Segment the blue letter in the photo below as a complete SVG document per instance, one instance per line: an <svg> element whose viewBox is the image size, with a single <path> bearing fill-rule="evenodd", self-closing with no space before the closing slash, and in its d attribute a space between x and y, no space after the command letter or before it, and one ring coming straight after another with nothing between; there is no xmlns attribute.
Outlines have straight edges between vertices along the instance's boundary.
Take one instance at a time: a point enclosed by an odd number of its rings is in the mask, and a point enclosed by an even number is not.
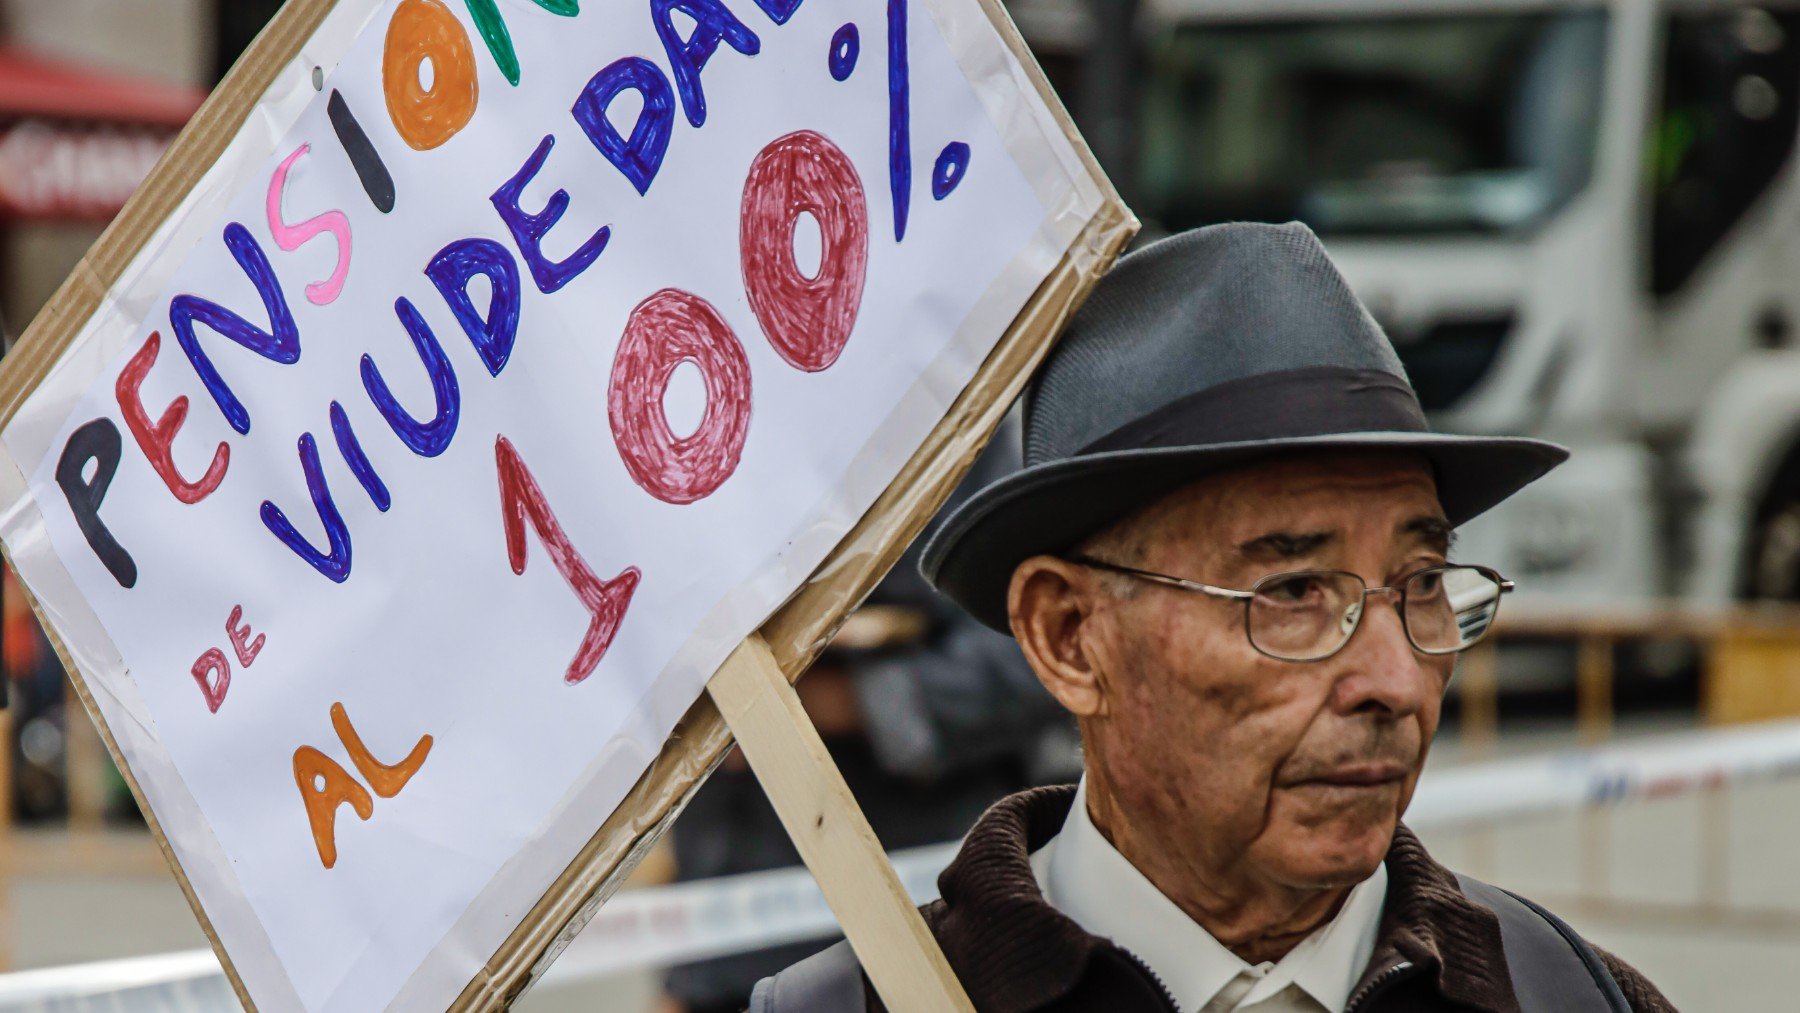
<svg viewBox="0 0 1800 1013"><path fill-rule="evenodd" d="M797 11L803 0L755 0L756 5L777 25L785 25Z"/></svg>
<svg viewBox="0 0 1800 1013"><path fill-rule="evenodd" d="M499 376L515 343L521 302L519 273L512 255L497 242L482 238L470 238L447 245L429 264L426 271L465 331L492 376ZM491 294L485 319L475 308L467 292L468 283L478 273L489 278Z"/></svg>
<svg viewBox="0 0 1800 1013"><path fill-rule="evenodd" d="M385 512L391 507L391 496L386 486L374 469L352 428L345 411L339 402L333 401L330 406L330 416L333 432L338 446L352 472L379 510Z"/></svg>
<svg viewBox="0 0 1800 1013"><path fill-rule="evenodd" d="M722 39L742 55L753 56L760 52L760 39L717 0L650 0L653 24L669 58L688 121L695 127L703 126L706 114L705 100L700 80L701 71ZM688 14L697 24L688 40L680 39L669 16L676 9Z"/></svg>
<svg viewBox="0 0 1800 1013"><path fill-rule="evenodd" d="M888 0L889 58L889 167L896 242L904 240L909 210L911 181L910 114L910 82L908 60L907 29L908 17L906 0Z"/></svg>
<svg viewBox="0 0 1800 1013"><path fill-rule="evenodd" d="M673 113L673 94L667 79L658 67L642 57L626 57L607 66L592 78L572 109L573 115L595 147L623 173L641 195L646 193L662 163L672 131ZM606 116L608 105L626 87L638 91L643 99L643 105L628 140L622 137Z"/></svg>
<svg viewBox="0 0 1800 1013"><path fill-rule="evenodd" d="M261 517L266 526L287 546L326 577L337 583L346 581L351 571L351 543L347 526L332 500L322 470L320 458L313 435L305 432L299 439L298 448L307 487L314 505L326 530L329 552L321 553L299 534L282 510L267 499L261 505Z"/></svg>
<svg viewBox="0 0 1800 1013"><path fill-rule="evenodd" d="M371 400L405 445L423 457L435 457L447 449L457 427L460 407L460 393L453 369L441 346L421 316L407 299L399 298L395 308L430 376L436 402L436 416L425 423L414 420L397 401L369 355L365 354L361 362L361 375Z"/></svg>
<svg viewBox="0 0 1800 1013"><path fill-rule="evenodd" d="M567 210L570 200L567 190L558 189L550 198L542 212L534 215L523 211L519 202L524 189L542 167L554 143L554 136L547 134L536 150L517 174L492 195L491 200L515 239L540 291L547 294L557 291L593 263L606 246L610 232L609 227L602 227L570 257L560 262L549 261L543 254L541 240Z"/></svg>
<svg viewBox="0 0 1800 1013"><path fill-rule="evenodd" d="M245 226L233 221L224 230L225 243L257 291L270 319L270 331L265 331L214 302L192 295L178 295L170 303L170 322L179 343L204 384L233 428L242 435L250 431L250 417L244 405L232 392L197 341L193 324L197 321L265 357L282 364L293 364L300 358L300 345L296 326L269 261Z"/></svg>

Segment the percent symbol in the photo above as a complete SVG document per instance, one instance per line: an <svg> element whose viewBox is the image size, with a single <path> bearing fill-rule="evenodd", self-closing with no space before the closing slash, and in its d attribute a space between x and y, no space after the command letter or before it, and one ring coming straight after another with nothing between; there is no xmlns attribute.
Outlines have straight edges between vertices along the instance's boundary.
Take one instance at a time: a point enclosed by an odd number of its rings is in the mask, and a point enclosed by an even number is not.
<svg viewBox="0 0 1800 1013"><path fill-rule="evenodd" d="M897 243L904 239L909 215L912 183L910 80L908 36L908 0L887 0L889 125L889 178ZM972 154L969 145L961 140L946 144L935 160L931 182L932 197L941 201L957 188L965 174ZM846 23L834 33L829 47L828 66L833 79L845 82L855 69L860 52L860 34L855 23Z"/></svg>

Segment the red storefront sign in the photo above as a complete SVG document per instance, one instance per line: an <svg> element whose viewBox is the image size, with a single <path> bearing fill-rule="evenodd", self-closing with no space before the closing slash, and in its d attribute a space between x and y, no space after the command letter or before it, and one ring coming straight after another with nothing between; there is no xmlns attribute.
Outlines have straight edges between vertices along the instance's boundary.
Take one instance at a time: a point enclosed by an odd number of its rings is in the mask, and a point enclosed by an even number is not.
<svg viewBox="0 0 1800 1013"><path fill-rule="evenodd" d="M148 174L172 138L172 133L136 128L61 124L39 120L24 120L0 127L0 216L12 218L106 220L113 216Z"/></svg>
<svg viewBox="0 0 1800 1013"><path fill-rule="evenodd" d="M105 220L116 214L205 96L202 91L186 86L91 70L18 50L0 49L0 220Z"/></svg>

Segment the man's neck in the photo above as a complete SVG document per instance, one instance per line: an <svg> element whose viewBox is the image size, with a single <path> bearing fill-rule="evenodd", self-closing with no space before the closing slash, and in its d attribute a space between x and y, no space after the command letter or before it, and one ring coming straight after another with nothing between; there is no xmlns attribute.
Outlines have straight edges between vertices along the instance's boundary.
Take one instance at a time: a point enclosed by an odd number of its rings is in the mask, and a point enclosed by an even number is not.
<svg viewBox="0 0 1800 1013"><path fill-rule="evenodd" d="M1295 888L1257 880L1242 867L1211 868L1179 829L1180 820L1142 820L1127 818L1102 780L1089 774L1087 794L1088 817L1101 835L1154 886L1228 950L1249 964L1277 961L1337 914L1352 887Z"/></svg>

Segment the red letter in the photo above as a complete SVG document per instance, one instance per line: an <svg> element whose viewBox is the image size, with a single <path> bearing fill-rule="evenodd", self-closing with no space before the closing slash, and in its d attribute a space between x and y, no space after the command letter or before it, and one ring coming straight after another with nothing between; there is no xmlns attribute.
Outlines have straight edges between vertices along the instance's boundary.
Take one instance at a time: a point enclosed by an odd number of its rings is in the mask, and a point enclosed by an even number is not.
<svg viewBox="0 0 1800 1013"><path fill-rule="evenodd" d="M815 373L832 366L846 344L857 318L864 286L868 253L868 226L865 194L855 167L841 149L817 133L801 131L773 140L753 161L742 198L740 232L742 271L749 301L769 342L785 361L799 369ZM813 215L821 232L820 266L815 276L807 277L795 262L793 238L798 217L804 212Z"/></svg>
<svg viewBox="0 0 1800 1013"><path fill-rule="evenodd" d="M115 393L126 424L153 468L181 503L194 504L211 494L220 484L228 466L230 449L223 441L218 445L207 471L197 483L190 483L182 478L172 458L172 444L186 417L189 401L186 395L179 396L167 407L160 420L152 425L139 394L142 382L157 358L160 345L160 332L152 332L145 344L131 359L117 377Z"/></svg>
<svg viewBox="0 0 1800 1013"><path fill-rule="evenodd" d="M218 648L209 648L194 664L191 673L200 687L211 712L216 713L223 702L230 683L230 666L223 653ZM216 673L217 679L208 678Z"/></svg>
<svg viewBox="0 0 1800 1013"><path fill-rule="evenodd" d="M610 645L642 574L636 567L629 567L611 581L601 582L575 548L549 508L543 492L508 439L498 435L496 447L503 524L509 560L515 574L524 574L526 566L525 524L528 520L545 546L553 564L593 616L564 680L570 685L580 683L592 673Z"/></svg>
<svg viewBox="0 0 1800 1013"><path fill-rule="evenodd" d="M325 868L330 869L335 865L337 854L335 843L335 817L337 808L346 801L351 803L359 818L366 821L372 816L373 806L369 793L333 760L313 747L303 746L294 753L293 766L297 785L301 793L319 855Z"/></svg>
<svg viewBox="0 0 1800 1013"><path fill-rule="evenodd" d="M432 746L433 738L429 735L422 736L411 752L397 764L385 765L376 760L352 726L342 703L333 703L330 712L333 725L358 769L379 797L390 798L397 794L422 765Z"/></svg>
<svg viewBox="0 0 1800 1013"><path fill-rule="evenodd" d="M663 289L648 297L631 312L613 364L608 400L610 426L628 471L637 484L666 503L687 504L711 495L736 469L746 438L751 411L749 363L731 328L708 302L678 289ZM685 361L698 366L705 386L706 404L699 427L687 437L676 437L668 423L663 401L671 374Z"/></svg>
<svg viewBox="0 0 1800 1013"><path fill-rule="evenodd" d="M251 665L262 648L266 639L265 635L258 634L252 643L250 639L251 629L247 623L240 625L242 614L241 606L234 605L226 625L226 630L240 664L246 668Z"/></svg>

